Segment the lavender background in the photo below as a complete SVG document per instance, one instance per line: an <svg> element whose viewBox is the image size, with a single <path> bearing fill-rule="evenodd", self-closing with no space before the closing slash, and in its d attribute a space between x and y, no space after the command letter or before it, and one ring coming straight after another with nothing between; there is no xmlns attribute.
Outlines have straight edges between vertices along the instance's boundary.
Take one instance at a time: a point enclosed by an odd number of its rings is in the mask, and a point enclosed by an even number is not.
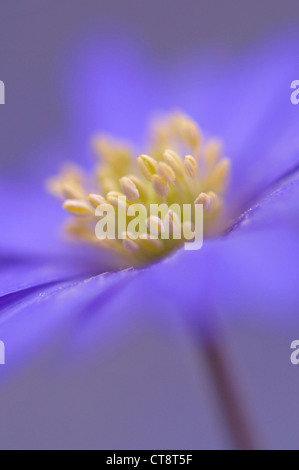
<svg viewBox="0 0 299 470"><path fill-rule="evenodd" d="M0 6L0 79L4 81L6 86L6 106L0 108L0 158L1 172L23 172L27 167L29 161L39 157L32 151L44 145L45 140L65 135L65 129L68 117L65 113L61 101L61 91L59 82L64 59L81 39L91 34L96 34L99 42L107 36L113 37L121 33L137 41L146 49L148 54L165 63L178 54L182 54L192 48L212 43L231 50L238 50L277 29L295 28L299 20L299 8L297 0L268 0L258 1L213 0L205 1L153 0L149 2L137 0L64 0L60 1L36 0L3 0Z"/></svg>
<svg viewBox="0 0 299 470"><path fill-rule="evenodd" d="M38 356L31 369L7 383L1 393L1 418L5 425L0 441L0 448L57 448L61 447L106 448L141 448L146 444L150 448L195 448L199 445L208 448L232 448L234 443L214 389L213 379L206 368L205 352L195 350L176 310L176 298L168 304L161 293L159 300L160 310L154 315L155 309L149 304L145 309L143 301L128 310L131 316L122 327L120 337L116 335L106 356L85 350L86 358L70 350L69 354L76 362L65 377L61 353L73 332L74 305L69 306L69 315L51 350L44 352L45 357ZM0 174L29 181L36 165L41 163L40 149L46 148L54 141L68 141L70 113L65 106L62 85L66 61L88 37L96 38L98 45L107 43L107 38L127 37L146 51L146 56L164 67L178 56L182 57L197 48L212 47L222 53L239 52L271 35L271 31L296 29L299 19L298 0L230 1L162 1L28 0L5 0L0 5L0 78L6 84L6 105L0 107ZM298 426L295 405L298 400L298 370L289 363L289 345L294 338L296 321L287 323L281 334L260 321L239 323L233 319L222 326L222 344L229 354L233 380L241 386L240 396L256 440L269 447L298 447ZM108 314L121 314L123 300L116 297ZM49 302L48 317L52 322L63 313ZM136 287L133 283L123 297L129 307L135 295ZM35 220L40 230L39 213L30 207L31 222ZM240 253L236 260L236 274L240 275L243 258ZM96 278L89 287L91 295L96 295L98 287ZM40 313L38 305L32 323L38 328ZM24 240L27 236L16 231L9 236ZM23 316L24 320L34 312L29 305ZM260 274L260 279L265 280L268 274L267 267ZM284 379L277 388L277 377L282 371ZM288 297L288 309L293 312L292 297ZM167 277L167 270L160 273L160 282ZM247 277L244 273L244 291L247 292ZM28 269L25 265L23 276L28 279ZM251 347L258 337L264 340ZM246 244L239 250L246 255ZM181 274L173 270L180 283ZM243 351L243 355L236 356L235 351ZM161 318L161 311L168 314Z"/></svg>

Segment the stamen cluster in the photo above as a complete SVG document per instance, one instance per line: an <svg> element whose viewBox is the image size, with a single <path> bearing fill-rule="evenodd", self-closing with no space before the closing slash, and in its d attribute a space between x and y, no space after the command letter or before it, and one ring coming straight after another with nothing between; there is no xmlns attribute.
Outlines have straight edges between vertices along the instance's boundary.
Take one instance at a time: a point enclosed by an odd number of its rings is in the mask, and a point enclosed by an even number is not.
<svg viewBox="0 0 299 470"><path fill-rule="evenodd" d="M204 140L202 133L195 122L181 112L174 112L156 120L152 126L148 153L140 154L136 159L136 153L131 145L102 134L95 136L92 141L92 147L97 158L97 162L92 176L88 176L79 168L73 165L66 165L58 176L47 181L48 189L56 196L63 200L63 208L72 216L66 227L67 232L77 239L85 240L97 246L112 250L126 260L126 265L134 266L164 255L177 248L184 242L184 238L178 239L171 238L166 240L159 238L161 227L168 226L170 230L180 229L186 233L186 224L192 229L192 212L189 221L182 220L178 214L170 209L163 218L148 218L145 225L146 229L142 237L136 240L127 231L121 239L112 239L98 240L95 234L95 227L98 220L95 214L95 208L103 204L111 204L119 211L119 197L124 203L123 211L132 203L142 204L149 214L150 205L165 203L169 206L177 203L181 208L185 204L202 204L204 211L204 236L211 236L219 232L222 222L224 211L223 195L227 186L230 168L230 160L222 156L222 145L216 138ZM154 231L157 235L156 239L149 237Z"/></svg>

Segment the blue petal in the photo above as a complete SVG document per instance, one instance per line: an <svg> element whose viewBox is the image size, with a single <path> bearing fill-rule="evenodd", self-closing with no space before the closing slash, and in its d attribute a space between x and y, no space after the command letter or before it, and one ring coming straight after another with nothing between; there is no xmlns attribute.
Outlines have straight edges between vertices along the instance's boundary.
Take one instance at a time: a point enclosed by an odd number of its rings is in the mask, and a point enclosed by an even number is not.
<svg viewBox="0 0 299 470"><path fill-rule="evenodd" d="M76 49L76 53L72 52L65 60L66 64L62 73L63 77L62 90L63 96L66 101L66 108L70 121L70 141L74 143L74 153L82 157L91 154L86 152L91 138L97 131L106 131L122 138L130 140L139 145L144 145L143 139L146 124L151 113L165 104L162 96L165 92L158 68L152 68L150 63L143 59L144 51L125 37L112 37L100 44L96 38L86 39Z"/></svg>
<svg viewBox="0 0 299 470"><path fill-rule="evenodd" d="M175 60L167 62L166 66L160 62L155 62L148 52L122 38L117 38L109 44L85 43L71 63L65 82L65 89L69 98L69 113L73 118L73 137L78 143L79 153L83 154L86 143L95 131L103 129L137 141L139 146L138 151L145 151L140 143L144 134L144 126L149 115L156 110L180 107L193 115L205 131L223 138L227 154L233 161L233 176L231 188L231 197L237 211L247 202L299 163L298 133L299 119L297 108L290 103L291 83L295 78L297 71L296 38L279 35L267 41L261 46L256 46L236 58L223 49L198 49L190 51L186 57L176 56Z"/></svg>
<svg viewBox="0 0 299 470"><path fill-rule="evenodd" d="M66 284L46 289L40 294L33 294L20 303L14 303L2 310L0 317L1 337L6 343L6 365L0 369L3 377L0 386L0 419L5 425L0 428L0 448L111 449L157 449L230 448L234 445L221 412L205 362L205 357L201 350L195 351L190 347L189 338L179 317L172 311L167 314L168 303L157 297L159 315L153 315L152 302L149 307L134 285L143 272L127 271L118 274L97 277L72 286ZM18 364L23 366L19 375L15 369ZM34 431L30 426L34 421Z"/></svg>
<svg viewBox="0 0 299 470"><path fill-rule="evenodd" d="M297 171L296 173L283 181L270 191L265 192L262 198L249 209L240 215L229 230L230 235L234 235L236 231L238 234L249 231L258 230L272 229L276 227L288 228L298 230L299 226L298 201L299 195L299 176Z"/></svg>
<svg viewBox="0 0 299 470"><path fill-rule="evenodd" d="M6 342L8 363L2 370L0 413L1 421L6 423L0 441L4 447L11 445L9 437L13 433L15 446L28 447L99 447L97 435L105 448L180 447L233 447L224 414L207 369L205 350L208 340L216 345L230 365L230 370L243 405L244 414L260 445L274 448L294 446L298 427L296 420L298 410L295 391L298 387L297 376L289 361L289 346L298 326L299 295L298 290L299 266L297 262L299 254L297 222L290 223L293 211L271 212L274 204L278 208L280 198L271 197L271 205L263 201L247 220L246 229L242 223L227 239L206 242L201 252L191 253L182 251L143 271L128 271L121 274L97 277L85 282L74 280L63 281L66 267L44 273L33 270L25 283L26 263L17 265L16 284L5 280L0 317L1 338ZM297 110L281 102L280 94L293 78L294 53L276 45L280 60L277 68L269 51L264 52L246 66L233 82L237 88L226 89L227 104L233 97L232 118L222 129L237 168L233 188L237 191L244 185L244 193L237 192L240 201L253 196L289 168L297 159L297 148L293 141ZM20 247L46 249L53 254L51 242L46 233L50 226L51 214L36 194L25 193L23 213L29 213L30 229L26 229ZM189 349L180 318L193 326L199 343L200 383L195 386L195 353ZM17 198L7 218L12 237L2 236L2 247L6 249L20 243ZM14 375L13 382L6 381L19 364L28 366L27 374ZM173 345L173 338L182 344L182 352L174 357L177 345L164 351L161 344ZM27 432L28 416L36 422L36 435ZM286 224L278 227L267 217L267 211ZM10 412L18 401L23 406L19 413ZM267 229L258 221L264 210ZM242 77L246 84L248 103L244 98ZM136 103L137 114L148 107ZM293 192L285 189L280 194L286 198ZM143 94L131 92L128 101ZM170 374L169 381L162 382L162 374ZM182 407L188 389L189 393L186 408ZM285 432L282 421L287 422L290 433ZM124 131L133 132L129 124L124 124ZM117 100L110 121L112 127ZM37 217L46 211L45 221ZM282 99L289 99L289 88ZM122 111L117 127L124 120ZM117 347L110 340L112 335L116 339ZM252 104L253 96L258 102L255 108ZM106 358L103 354L104 345L108 350ZM153 388L157 394L150 400ZM36 206L28 202L36 198ZM173 410L181 410L183 414L175 414ZM133 64L128 77L132 78ZM31 360L38 357L38 365ZM130 371L129 379L123 371ZM161 428L166 438L161 439ZM92 128L86 124L86 133ZM43 286L37 289L40 280ZM285 376L285 381L276 379Z"/></svg>
<svg viewBox="0 0 299 470"><path fill-rule="evenodd" d="M268 345L277 337L282 345L298 325L299 297L297 287L299 267L294 261L299 254L298 233L291 225L280 229L275 226L264 230L236 230L230 238L206 242L202 250L193 253L182 251L146 269L96 277L82 283L76 281L46 286L40 291L29 291L25 298L10 297L1 311L0 324L1 337L6 343L9 362L2 371L2 397L0 401L1 416L8 421L11 430L24 447L30 446L32 437L25 433L23 415L9 412L9 404L26 391L28 409L39 421L37 446L75 447L77 440L82 447L100 447L92 437L95 433L102 433L103 414L116 408L121 417L111 429L111 438L103 436L101 440L105 448L136 446L145 447L152 445L173 448L184 442L186 448L233 448L236 444L221 402L222 391L217 390L207 359L209 348L212 343L228 363L232 382L246 423L252 434L257 447L274 447L279 441L281 432L275 433L267 421L274 416L272 408L288 389L287 385L280 388L276 385L276 393L265 397L264 383L253 373L268 374L263 361L255 368L249 359L255 356L257 349L268 358ZM161 375L153 370L162 363L168 378L165 384L175 383L175 398L186 396L186 385L196 373L196 361L199 361L199 384L187 388L192 395L187 400L201 417L195 413L193 421L180 402L175 401L173 406L183 410L189 424L180 428L181 432L171 433L170 428L177 427L171 418L172 406L166 408L165 441L157 431L157 403L169 402L170 390L166 387L161 390ZM182 338L186 323L196 334L197 350L190 350L188 360L169 352L162 353L159 345L180 341L188 349L186 337ZM126 410L132 410L133 405L149 411L139 419L138 415L126 434L120 422L127 421ZM249 365L252 382L250 388L239 369L241 361ZM90 434L76 424L76 433L70 432L69 416L73 424L91 421ZM246 332L247 352L243 351L234 332ZM146 357L150 360L145 379L141 372L139 359L144 366ZM146 391L154 385L160 392L151 399ZM297 410L293 395L290 391L286 396L293 409ZM285 414L295 430L295 418L286 410ZM43 422L51 422L53 433L48 434ZM46 390L50 405L46 407L37 404L44 402ZM120 370L131 371L130 380L121 374ZM13 372L13 387L6 381ZM57 430L63 421L64 437ZM151 425L151 431L144 427L145 418ZM22 365L22 375L16 374L16 367ZM283 445L291 445L292 440L282 440ZM111 389L118 391L108 399ZM117 364L110 358L117 355ZM267 416L264 404L268 399ZM135 384L133 388L127 386L131 381ZM84 412L81 403L85 395ZM281 374L285 372L283 363L280 370ZM117 376L116 383L112 376L114 372ZM176 362L166 359L170 355ZM133 429L138 429L138 439ZM40 413L44 421L39 422Z"/></svg>
<svg viewBox="0 0 299 470"><path fill-rule="evenodd" d="M65 72L65 93L69 99L67 105L70 118L70 148L66 158L73 154L78 159L85 157L90 137L95 131L103 129L136 140L140 151L145 151L141 144L144 126L150 113L157 108L172 108L178 105L194 115L206 130L224 137L227 154L233 159L233 178L230 194L231 213L238 214L248 200L256 197L266 187L298 163L297 131L299 123L297 109L290 102L290 84L296 74L295 47L296 42L292 38L284 40L280 37L261 48L257 48L238 59L233 59L224 54L225 60L221 59L220 51L191 51L188 58L178 58L166 68L143 56L145 52L126 41L117 40L98 48L95 42L84 44ZM41 156L43 168L38 172L32 170L26 185L18 180L0 183L4 202L1 206L0 215L6 223L0 234L0 244L5 248L37 250L45 252L64 252L67 246L62 246L57 231L65 217L57 202L44 193L43 184L51 158L48 151ZM52 149L52 155L61 154L61 145ZM221 87L221 95L217 93L217 87Z"/></svg>
<svg viewBox="0 0 299 470"><path fill-rule="evenodd" d="M120 278L114 275L104 275L95 278L77 279L69 279L65 281L46 283L5 295L0 298L1 316L0 314L1 338L7 344L10 351L11 369L26 358L33 351L37 352L37 345L44 346L51 334L62 334L66 323L70 317L75 322L76 312L82 313L94 299L101 295L102 291L109 291L111 284L119 281L124 282L124 275L120 273Z"/></svg>
<svg viewBox="0 0 299 470"><path fill-rule="evenodd" d="M290 343L297 338L296 332L299 328L299 292L298 288L299 270L299 248L297 203L298 199L298 179L288 182L259 204L257 208L247 213L246 222L237 226L229 238L205 243L201 251L192 253L182 251L148 270L143 283L150 285L153 292L158 292L176 306L176 310L192 325L197 338L217 345L224 362L228 364L230 380L234 385L235 392L242 405L243 415L258 448L296 448L299 429L297 418L299 410L296 392L299 386L298 373L290 361Z"/></svg>
<svg viewBox="0 0 299 470"><path fill-rule="evenodd" d="M37 172L30 182L14 178L0 181L0 197L3 202L0 206L0 217L3 222L0 233L0 295L23 288L80 275L100 273L113 266L113 260L103 251L94 249L82 243L70 243L63 232L63 223L66 219L66 214L59 203L44 190L44 181Z"/></svg>

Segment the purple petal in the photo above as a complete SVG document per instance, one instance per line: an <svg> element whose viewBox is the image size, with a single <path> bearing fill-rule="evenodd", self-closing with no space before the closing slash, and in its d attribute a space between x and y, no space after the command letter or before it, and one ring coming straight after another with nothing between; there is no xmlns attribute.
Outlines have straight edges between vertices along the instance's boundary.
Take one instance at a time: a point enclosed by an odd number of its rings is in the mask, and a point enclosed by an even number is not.
<svg viewBox="0 0 299 470"><path fill-rule="evenodd" d="M266 192L258 202L242 214L237 219L229 230L229 234L234 235L236 231L238 233L256 230L264 230L268 228L283 227L288 227L291 229L299 229L298 203L299 193L299 178L298 173L284 181L271 191Z"/></svg>
<svg viewBox="0 0 299 470"><path fill-rule="evenodd" d="M44 191L44 180L38 172L32 176L32 181L21 181L17 179L8 179L0 181L0 197L3 202L0 206L0 217L3 222L3 226L0 232L0 295L10 291L35 285L81 275L98 274L112 268L115 264L111 256L101 250L82 243L71 242L66 236L63 229L63 222L67 221L67 216L60 203Z"/></svg>
<svg viewBox="0 0 299 470"><path fill-rule="evenodd" d="M296 107L290 103L290 85L297 73L296 50L297 38L278 35L259 46L255 46L236 58L223 49L198 49L191 51L184 57L178 56L165 68L145 51L122 38L114 39L108 47L98 45L94 39L92 45L87 41L70 64L65 86L71 108L70 114L74 117L73 127L74 139L80 140L80 154L94 131L103 129L137 141L139 147L136 151L145 151L140 144L147 118L154 110L167 110L179 107L191 114L208 134L218 135L224 141L226 153L233 160L233 173L231 189L231 198L237 212L247 202L299 163L298 131L299 119Z"/></svg>
<svg viewBox="0 0 299 470"><path fill-rule="evenodd" d="M234 444L229 434L206 368L204 353L191 349L188 335L176 312L166 311L170 304L157 297L159 315L153 315L152 305L148 306L134 284L144 273L135 271L127 271L114 275L100 276L72 286L64 285L48 289L38 295L34 294L21 303L9 306L0 314L0 332L6 346L6 364L0 371L3 375L0 387L0 415L1 421L0 448L112 449L191 448L233 448ZM34 432L28 432L28 422L34 422ZM19 375L14 367L20 362L23 366Z"/></svg>

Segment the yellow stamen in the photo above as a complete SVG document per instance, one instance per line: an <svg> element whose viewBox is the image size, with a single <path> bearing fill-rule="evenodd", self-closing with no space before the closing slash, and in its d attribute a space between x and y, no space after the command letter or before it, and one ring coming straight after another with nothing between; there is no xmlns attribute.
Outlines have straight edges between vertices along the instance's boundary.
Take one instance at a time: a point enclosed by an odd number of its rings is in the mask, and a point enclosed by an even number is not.
<svg viewBox="0 0 299 470"><path fill-rule="evenodd" d="M208 171L211 171L214 167L219 159L221 155L222 148L222 144L219 140L215 139L210 139L205 146L203 153L204 157L204 160Z"/></svg>
<svg viewBox="0 0 299 470"><path fill-rule="evenodd" d="M153 133L149 148L150 155L144 154L137 156L132 145L103 134L96 136L93 140L93 148L98 158L93 175L88 176L78 166L66 164L59 175L47 181L47 188L56 196L64 200L63 206L73 217L65 230L74 237L99 247L113 251L133 266L167 254L172 250L184 244L184 238L192 237L197 210L191 205L202 204L204 209L204 236L214 236L225 229L225 203L224 192L229 182L230 160L222 157L222 144L216 139L204 140L196 123L186 115L178 112L167 115L160 116L153 128ZM99 206L111 209L111 204L118 210L110 212L115 219L111 224L111 231L114 226L116 238L99 240L96 235L96 228L100 217L95 208ZM159 204L161 217L151 215L152 204ZM185 203L190 209L185 222L183 212ZM137 226L142 233L136 238L134 230ZM123 232L123 237L118 237L119 232ZM107 215L107 224L111 223Z"/></svg>
<svg viewBox="0 0 299 470"><path fill-rule="evenodd" d="M126 199L125 195L120 192L114 191L110 191L107 195L106 197L107 201L115 207L123 211L126 211L127 207Z"/></svg>
<svg viewBox="0 0 299 470"><path fill-rule="evenodd" d="M194 204L202 204L204 209L207 210L208 210L211 203L211 200L208 194L204 193L200 193L198 197L195 199Z"/></svg>
<svg viewBox="0 0 299 470"><path fill-rule="evenodd" d="M164 226L162 221L159 217L155 216L149 216L146 222L148 229L152 235L156 236L160 235L163 230L164 232Z"/></svg>
<svg viewBox="0 0 299 470"><path fill-rule="evenodd" d="M169 188L167 182L162 179L159 175L154 175L152 179L152 184L153 188L157 194L161 197L165 197L168 193L169 192Z"/></svg>
<svg viewBox="0 0 299 470"><path fill-rule="evenodd" d="M181 222L178 216L174 211L170 210L169 210L166 215L163 222L164 224L164 228L166 231L168 227L169 231L169 233L173 234L174 233L181 233Z"/></svg>
<svg viewBox="0 0 299 470"><path fill-rule="evenodd" d="M195 159L191 155L187 155L185 158L184 163L184 168L186 175L190 178L195 178L198 170L197 163Z"/></svg>
<svg viewBox="0 0 299 470"><path fill-rule="evenodd" d="M180 113L178 113L173 116L171 123L173 128L173 132L178 135L182 142L184 143L192 149L193 149L197 157L199 156L200 147L202 139L200 131L196 123L187 116Z"/></svg>
<svg viewBox="0 0 299 470"><path fill-rule="evenodd" d="M213 191L209 191L208 194L208 195L210 199L210 211L213 210L217 208L221 202L221 201L218 195Z"/></svg>
<svg viewBox="0 0 299 470"><path fill-rule="evenodd" d="M228 184L228 180L230 169L230 160L227 158L221 159L214 169L212 173L208 179L208 184L211 189L219 194L221 194L225 191Z"/></svg>
<svg viewBox="0 0 299 470"><path fill-rule="evenodd" d="M129 168L131 164L131 160L132 150L130 146L127 142L117 141L109 136L107 135L96 135L92 140L92 146L96 155L102 159L112 167L118 173L122 168L125 172Z"/></svg>
<svg viewBox="0 0 299 470"><path fill-rule="evenodd" d="M96 194L89 194L88 198L92 205L96 207L102 204L108 203L107 202L103 196Z"/></svg>
<svg viewBox="0 0 299 470"><path fill-rule="evenodd" d="M140 198L142 199L146 199L148 195L148 193L146 185L139 177L133 174L130 174L129 176L130 180L134 183L139 192Z"/></svg>
<svg viewBox="0 0 299 470"><path fill-rule="evenodd" d="M175 174L173 170L167 163L163 162L159 162L157 172L158 170L158 175L164 180L169 183L172 183L175 179Z"/></svg>
<svg viewBox="0 0 299 470"><path fill-rule="evenodd" d="M219 198L215 192L211 191L210 191L206 194L207 193L202 193L195 199L194 204L202 204L204 209L208 212L210 212L214 210L219 202Z"/></svg>
<svg viewBox="0 0 299 470"><path fill-rule="evenodd" d="M184 169L183 164L179 156L174 151L167 149L163 154L164 159L172 169L176 175L181 176L183 175Z"/></svg>
<svg viewBox="0 0 299 470"><path fill-rule="evenodd" d="M124 177L120 179L120 182L121 188L126 197L130 202L137 201L139 198L139 192L136 186L132 180L128 177Z"/></svg>
<svg viewBox="0 0 299 470"><path fill-rule="evenodd" d="M154 174L156 174L157 170L157 162L152 157L142 154L144 155L140 155L137 159L137 164L138 168L143 175L147 180L151 181Z"/></svg>
<svg viewBox="0 0 299 470"><path fill-rule="evenodd" d="M91 207L87 202L81 200L67 199L63 204L63 208L68 211L75 215L80 216L89 216L93 214L93 211Z"/></svg>

